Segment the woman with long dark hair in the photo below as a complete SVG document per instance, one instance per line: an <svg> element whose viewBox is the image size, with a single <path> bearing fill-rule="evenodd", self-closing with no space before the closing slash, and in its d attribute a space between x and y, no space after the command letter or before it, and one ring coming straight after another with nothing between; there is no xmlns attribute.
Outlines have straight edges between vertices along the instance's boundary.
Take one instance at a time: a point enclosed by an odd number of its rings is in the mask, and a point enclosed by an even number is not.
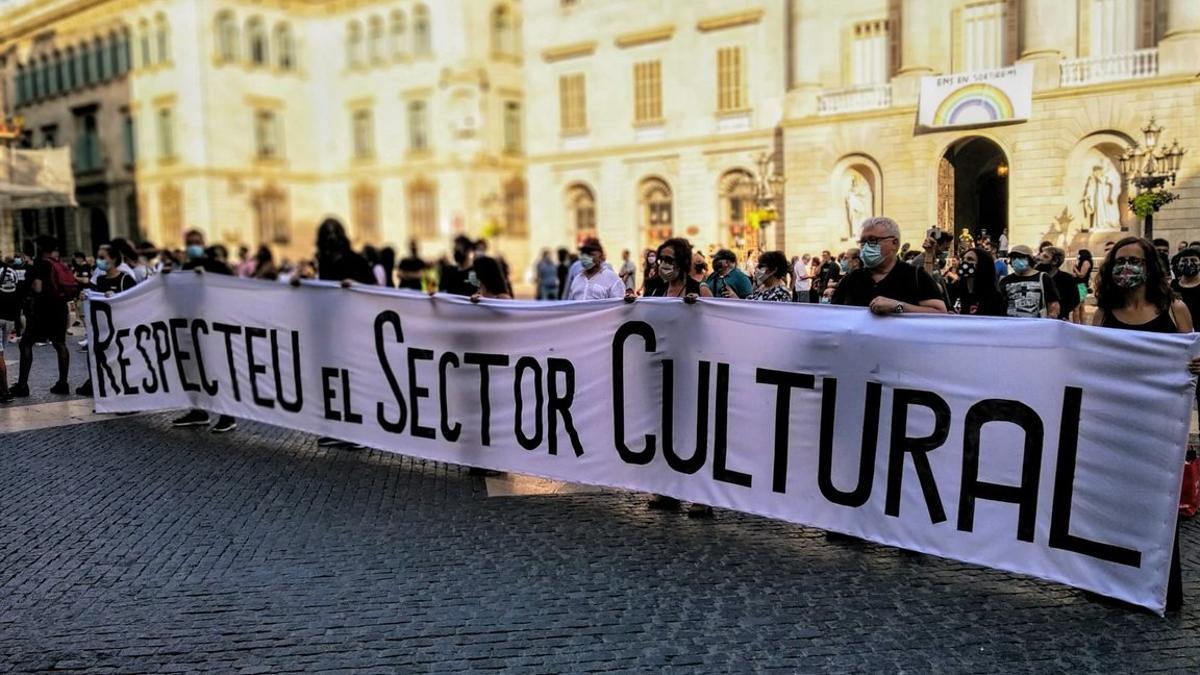
<svg viewBox="0 0 1200 675"><path fill-rule="evenodd" d="M333 218L326 218L318 228L316 240L317 253L316 260L319 279L345 282L352 281L369 285L375 285L375 278L371 267L363 257L354 252L341 222Z"/></svg>
<svg viewBox="0 0 1200 675"><path fill-rule="evenodd" d="M1175 296L1169 285L1169 274L1153 244L1144 238L1126 237L1116 243L1107 256L1100 269L1096 294L1098 309L1093 321L1096 326L1157 333L1193 333L1193 321L1186 304ZM1176 528L1166 600L1166 611L1178 611L1182 604L1182 588L1178 532ZM1200 357L1189 362L1188 369L1192 374L1200 374Z"/></svg>
<svg viewBox="0 0 1200 675"><path fill-rule="evenodd" d="M1073 267L1073 275L1077 283L1081 303L1072 311L1072 321L1082 325L1085 321L1084 313L1090 285L1090 278L1094 269L1094 260L1091 252L1086 249L1082 249L1077 252L1076 262Z"/></svg>
<svg viewBox="0 0 1200 675"><path fill-rule="evenodd" d="M502 268L498 261L494 258L483 256L475 259L471 270L468 275L468 283L476 287L477 291L470 296L470 300L477 303L482 299L498 299L511 300L512 296L509 292Z"/></svg>
<svg viewBox="0 0 1200 675"><path fill-rule="evenodd" d="M396 253L395 248L388 246L380 250L379 265L382 269L384 281L383 285L390 288L396 287L395 281Z"/></svg>
<svg viewBox="0 0 1200 675"><path fill-rule="evenodd" d="M690 274L692 268L693 250L690 242L681 238L674 238L664 241L655 252L655 274L646 276L643 288L643 295L647 297L679 297L689 301L699 297L711 297L712 293L708 287L693 278Z"/></svg>
<svg viewBox="0 0 1200 675"><path fill-rule="evenodd" d="M1005 316L1007 312L1007 302L998 289L995 260L987 250L981 247L976 247L965 252L956 267L946 275L952 280L948 287L951 312L964 315L995 316Z"/></svg>

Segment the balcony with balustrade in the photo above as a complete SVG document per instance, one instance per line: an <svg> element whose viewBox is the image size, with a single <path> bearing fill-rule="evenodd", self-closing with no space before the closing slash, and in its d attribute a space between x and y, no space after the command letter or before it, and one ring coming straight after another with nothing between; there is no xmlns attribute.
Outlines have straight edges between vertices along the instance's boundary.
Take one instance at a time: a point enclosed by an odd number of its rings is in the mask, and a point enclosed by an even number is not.
<svg viewBox="0 0 1200 675"><path fill-rule="evenodd" d="M1108 82L1157 77L1159 70L1158 48L1148 48L1125 53L1096 57L1069 59L1062 61L1060 65L1061 87L1075 87Z"/></svg>
<svg viewBox="0 0 1200 675"><path fill-rule="evenodd" d="M886 83L876 85L861 85L823 91L818 97L818 115L831 115L888 108L891 104L891 86Z"/></svg>

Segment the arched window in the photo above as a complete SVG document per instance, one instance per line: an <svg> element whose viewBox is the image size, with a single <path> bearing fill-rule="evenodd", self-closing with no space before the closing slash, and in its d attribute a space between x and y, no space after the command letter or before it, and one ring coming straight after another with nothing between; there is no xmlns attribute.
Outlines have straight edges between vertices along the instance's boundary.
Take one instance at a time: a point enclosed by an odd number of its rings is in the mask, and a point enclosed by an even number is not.
<svg viewBox="0 0 1200 675"><path fill-rule="evenodd" d="M248 53L250 64L256 66L263 66L268 65L269 61L267 38L262 18L254 16L247 21L245 31L248 42Z"/></svg>
<svg viewBox="0 0 1200 675"><path fill-rule="evenodd" d="M673 206L671 189L664 180L656 178L647 178L639 184L639 200L642 230L646 233L648 243L659 243L671 237L673 230Z"/></svg>
<svg viewBox="0 0 1200 675"><path fill-rule="evenodd" d="M346 42L347 60L349 67L353 68L363 66L363 31L361 23L354 21L348 24Z"/></svg>
<svg viewBox="0 0 1200 675"><path fill-rule="evenodd" d="M166 17L161 11L155 18L155 35L157 51L156 57L157 57L156 63L161 64L171 61L169 28Z"/></svg>
<svg viewBox="0 0 1200 675"><path fill-rule="evenodd" d="M734 241L744 236L750 213L754 210L754 178L748 171L741 169L733 169L724 173L719 181L720 213L723 237L729 237L725 241Z"/></svg>
<svg viewBox="0 0 1200 675"><path fill-rule="evenodd" d="M51 95L55 95L63 91L63 87L60 75L60 69L61 57L59 53L55 51L49 61L49 89Z"/></svg>
<svg viewBox="0 0 1200 675"><path fill-rule="evenodd" d="M594 194L590 188L581 184L575 184L567 188L566 195L567 219L570 224L577 243L587 238L596 236L596 207Z"/></svg>
<svg viewBox="0 0 1200 675"><path fill-rule="evenodd" d="M138 27L139 57L138 65L142 68L146 68L153 65L150 29L149 22L143 19L139 23Z"/></svg>
<svg viewBox="0 0 1200 675"><path fill-rule="evenodd" d="M274 39L277 62L280 69L287 71L292 70L295 66L295 54L294 43L290 27L287 23L278 23L274 30Z"/></svg>
<svg viewBox="0 0 1200 675"><path fill-rule="evenodd" d="M436 194L436 185L432 183L421 179L417 179L409 184L406 192L410 235L414 238L430 239L438 236Z"/></svg>
<svg viewBox="0 0 1200 675"><path fill-rule="evenodd" d="M238 55L238 28L235 17L231 11L226 10L217 15L215 29L217 44L217 57L219 62L224 63L236 62Z"/></svg>
<svg viewBox="0 0 1200 675"><path fill-rule="evenodd" d="M519 39L519 22L513 11L505 5L498 5L493 9L491 17L491 47L493 55L514 56L518 55L520 50Z"/></svg>
<svg viewBox="0 0 1200 675"><path fill-rule="evenodd" d="M103 42L101 38L97 37L93 41L91 53L92 67L95 81L102 82L108 79L109 74L105 57L106 50Z"/></svg>
<svg viewBox="0 0 1200 675"><path fill-rule="evenodd" d="M413 52L417 55L422 56L426 56L430 54L432 50L430 30L430 22L428 10L424 5L417 5L413 10Z"/></svg>
<svg viewBox="0 0 1200 675"><path fill-rule="evenodd" d="M131 44L129 28L122 28L119 34L118 43L118 71L123 75L129 72L132 67L132 63L130 43Z"/></svg>
<svg viewBox="0 0 1200 675"><path fill-rule="evenodd" d="M60 63L60 76L64 91L70 92L76 88L77 84L75 76L75 52L73 47L68 47L65 51L62 61ZM20 77L18 73L18 82Z"/></svg>
<svg viewBox="0 0 1200 675"><path fill-rule="evenodd" d="M406 19L403 12L397 10L392 12L390 20L390 35L389 42L390 50L393 60L398 61L404 57L405 53L405 46Z"/></svg>
<svg viewBox="0 0 1200 675"><path fill-rule="evenodd" d="M510 236L528 236L526 185L524 180L519 175L512 178L503 185L504 232Z"/></svg>
<svg viewBox="0 0 1200 675"><path fill-rule="evenodd" d="M275 244L285 245L290 243L290 229L288 220L287 197L285 193L275 186L268 186L254 196L252 200L252 204L255 214L257 231L259 243L264 245Z"/></svg>
<svg viewBox="0 0 1200 675"><path fill-rule="evenodd" d="M125 72L122 67L121 43L120 38L118 33L114 31L109 34L108 39L108 52L109 70L111 77L116 78L121 76Z"/></svg>
<svg viewBox="0 0 1200 675"><path fill-rule="evenodd" d="M384 63L384 27L383 20L377 16L373 16L369 19L368 26L368 53L370 64L377 65Z"/></svg>

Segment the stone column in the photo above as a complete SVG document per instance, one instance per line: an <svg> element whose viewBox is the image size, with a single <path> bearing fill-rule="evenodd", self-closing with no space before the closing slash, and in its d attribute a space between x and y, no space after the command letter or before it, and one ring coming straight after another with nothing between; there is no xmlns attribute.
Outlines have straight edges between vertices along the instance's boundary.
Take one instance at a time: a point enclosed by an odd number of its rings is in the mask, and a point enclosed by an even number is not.
<svg viewBox="0 0 1200 675"><path fill-rule="evenodd" d="M1200 3L1195 0L1167 0L1166 32L1159 44L1159 74L1179 74L1194 75L1200 72Z"/></svg>
<svg viewBox="0 0 1200 675"><path fill-rule="evenodd" d="M1076 35L1077 18L1075 5L1057 0L1026 0L1022 5L1020 18L1024 47L1019 56L1019 61L1033 64L1035 68L1034 75L1034 88L1038 91L1057 88L1060 82L1059 65L1061 58L1072 56Z"/></svg>
<svg viewBox="0 0 1200 675"><path fill-rule="evenodd" d="M943 72L947 69L950 54L949 37L951 10L946 0L903 0L901 5L900 26L900 62L897 74L892 81L892 105L911 105L917 102L921 77Z"/></svg>

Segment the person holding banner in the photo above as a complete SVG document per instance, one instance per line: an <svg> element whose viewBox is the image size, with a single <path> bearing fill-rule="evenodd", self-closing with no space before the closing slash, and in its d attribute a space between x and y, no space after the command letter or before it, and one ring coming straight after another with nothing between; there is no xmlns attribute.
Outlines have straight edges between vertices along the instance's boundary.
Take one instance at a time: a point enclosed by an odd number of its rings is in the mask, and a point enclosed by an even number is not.
<svg viewBox="0 0 1200 675"><path fill-rule="evenodd" d="M468 282L478 289L470 297L471 302L478 303L482 299L492 299L511 300L512 296L508 290L501 266L497 260L486 256L475 258L473 267L468 276Z"/></svg>
<svg viewBox="0 0 1200 675"><path fill-rule="evenodd" d="M995 261L989 253L980 246L967 251L955 269L949 272L950 285L948 289L952 312L956 314L984 316L1006 316L1007 304L1005 299L1000 293L997 286Z"/></svg>
<svg viewBox="0 0 1200 675"><path fill-rule="evenodd" d="M1093 325L1110 328L1159 333L1193 333L1193 320L1187 305L1171 292L1169 274L1153 244L1143 238L1127 237L1116 243L1107 256L1099 271L1096 297L1098 309L1093 320ZM1169 576L1165 611L1178 612L1182 605L1182 586L1178 527L1176 527ZM1188 371L1194 375L1200 375L1200 358L1193 358L1188 365Z"/></svg>
<svg viewBox="0 0 1200 675"><path fill-rule="evenodd" d="M753 301L792 302L792 293L788 287L787 279L790 266L785 255L782 251L769 251L762 254L758 259L754 275L757 288L746 298Z"/></svg>
<svg viewBox="0 0 1200 675"><path fill-rule="evenodd" d="M708 286L696 279L689 273L694 254L691 244L686 239L672 238L662 243L653 256L656 274L647 275L642 292L645 297L678 297L690 302L699 297L713 297L712 293ZM627 291L626 296L627 301L633 297L633 291Z"/></svg>
<svg viewBox="0 0 1200 675"><path fill-rule="evenodd" d="M863 222L859 243L862 268L853 271L838 283L831 300L831 304L867 307L876 315L898 315L906 313L947 313L941 290L931 276L923 269L901 261L898 257L901 244L899 225L889 217L879 216L870 218Z"/></svg>
<svg viewBox="0 0 1200 675"><path fill-rule="evenodd" d="M211 255L206 247L204 234L200 230L192 229L185 234L186 249L185 253L188 259L182 266L183 271L191 270L198 274L209 273L227 276L232 276L232 270L225 264ZM209 425L209 413L199 409L194 409L171 422L173 427L180 428ZM218 434L230 432L237 428L237 422L231 415L220 415L216 424L210 429L211 433ZM163 270L165 274L170 271L169 267Z"/></svg>
<svg viewBox="0 0 1200 675"><path fill-rule="evenodd" d="M565 300L587 300L620 298L625 295L626 288L625 284L605 259L605 252L599 240L595 238L587 238L580 248L579 271L569 279Z"/></svg>

